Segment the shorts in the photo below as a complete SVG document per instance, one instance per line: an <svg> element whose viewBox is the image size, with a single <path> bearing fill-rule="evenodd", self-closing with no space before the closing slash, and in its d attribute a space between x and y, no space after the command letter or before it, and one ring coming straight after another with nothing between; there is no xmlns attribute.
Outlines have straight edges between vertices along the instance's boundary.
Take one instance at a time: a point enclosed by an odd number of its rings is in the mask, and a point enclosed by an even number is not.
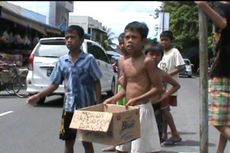
<svg viewBox="0 0 230 153"><path fill-rule="evenodd" d="M161 106L161 108L162 110L168 108L169 106L169 97L166 98L160 102Z"/></svg>
<svg viewBox="0 0 230 153"><path fill-rule="evenodd" d="M74 112L67 112L63 110L62 116L60 129L59 132L59 138L63 140L75 140L76 138L77 131L78 130L69 128Z"/></svg>
<svg viewBox="0 0 230 153"><path fill-rule="evenodd" d="M155 117L153 107L152 109L152 104L151 102L147 102L149 103L139 105L140 111L140 129L141 137L134 140L130 142L120 145L116 146L116 150L121 151L127 151L125 152L131 151L131 153L143 153L154 152L158 152L161 150L158 129Z"/></svg>
<svg viewBox="0 0 230 153"><path fill-rule="evenodd" d="M164 104L165 106L168 101L168 105L173 106L177 106L177 96L168 96L170 97L166 98L164 103L166 104Z"/></svg>
<svg viewBox="0 0 230 153"><path fill-rule="evenodd" d="M214 77L214 78L208 81L208 110L209 122L211 125L218 126L229 126L230 124L230 78L220 78Z"/></svg>

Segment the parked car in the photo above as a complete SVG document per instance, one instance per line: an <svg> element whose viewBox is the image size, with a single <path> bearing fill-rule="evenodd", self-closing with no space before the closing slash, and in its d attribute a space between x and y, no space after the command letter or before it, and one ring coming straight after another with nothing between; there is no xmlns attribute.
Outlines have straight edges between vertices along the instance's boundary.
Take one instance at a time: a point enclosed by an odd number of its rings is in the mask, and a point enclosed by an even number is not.
<svg viewBox="0 0 230 153"><path fill-rule="evenodd" d="M65 40L64 37L54 37L52 38L43 38L39 40L39 41L31 53L29 59L29 69L26 80L27 84L27 88L26 91L31 95L37 93L41 90L45 88L50 84L49 77L59 57L65 54L69 51L65 44ZM98 64L102 72L103 76L100 81L101 81L102 93L106 93L112 95L113 95L115 88L115 74L112 66L106 54L104 49L97 43L91 40L85 39L82 45L82 50L91 54L95 57ZM58 86L60 87L51 95L64 95L64 84ZM45 98L41 98L39 102L44 104Z"/></svg>
<svg viewBox="0 0 230 153"><path fill-rule="evenodd" d="M193 73L193 65L189 59L185 59L184 57L185 67L184 71L180 72L179 75L182 76L186 76L190 78L192 77Z"/></svg>

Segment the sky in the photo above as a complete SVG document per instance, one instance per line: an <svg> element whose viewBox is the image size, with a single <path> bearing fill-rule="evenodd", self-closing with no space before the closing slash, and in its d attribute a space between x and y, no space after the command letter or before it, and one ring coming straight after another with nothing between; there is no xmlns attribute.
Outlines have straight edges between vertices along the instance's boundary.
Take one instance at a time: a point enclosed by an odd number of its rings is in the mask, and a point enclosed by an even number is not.
<svg viewBox="0 0 230 153"><path fill-rule="evenodd" d="M70 15L89 16L96 20L97 20L102 23L102 25L106 27L111 29L111 32L113 32L115 37L118 37L120 33L124 30L125 26L130 22L135 21L145 22L149 28L149 33L148 38L155 38L156 33L155 26L157 23L159 26L159 19L154 19L155 8L159 9L161 5L161 1L74 1L74 11L70 13ZM117 41L114 42L117 43Z"/></svg>
<svg viewBox="0 0 230 153"><path fill-rule="evenodd" d="M108 30L110 28L112 33L114 33L114 37L118 37L122 32L127 24L130 22L135 21L145 22L149 28L149 33L148 38L156 38L156 36L159 40L159 35L155 35L158 33L156 29L156 25L161 26L160 23L160 18L154 19L155 9L157 8L159 9L162 3L161 1L74 1L74 11L69 14L70 15L88 16L102 23L102 26L106 26ZM32 6L29 2L19 1L7 1L9 2L31 10L36 12L36 11L42 14L48 11L44 10L43 10L41 6ZM116 42L113 42L117 44L117 40L113 40Z"/></svg>

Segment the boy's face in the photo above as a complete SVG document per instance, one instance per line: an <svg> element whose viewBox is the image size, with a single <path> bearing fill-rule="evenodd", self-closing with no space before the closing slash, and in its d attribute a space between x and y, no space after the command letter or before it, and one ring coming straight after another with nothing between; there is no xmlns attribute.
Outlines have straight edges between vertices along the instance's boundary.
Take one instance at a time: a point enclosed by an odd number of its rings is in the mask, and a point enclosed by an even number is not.
<svg viewBox="0 0 230 153"><path fill-rule="evenodd" d="M138 53L139 51L140 53L143 48L144 42L145 41L143 41L139 32L135 30L129 30L129 29L125 31L124 40L124 47L128 54L132 55Z"/></svg>
<svg viewBox="0 0 230 153"><path fill-rule="evenodd" d="M160 42L163 47L166 51L170 49L171 49L172 45L172 42L170 38L168 37L163 37L165 36L161 37L160 38Z"/></svg>
<svg viewBox="0 0 230 153"><path fill-rule="evenodd" d="M120 41L119 44L119 48L123 55L127 55L127 54L126 50L125 52L124 41Z"/></svg>
<svg viewBox="0 0 230 153"><path fill-rule="evenodd" d="M151 58L156 60L157 61L157 65L161 60L161 58L162 58L160 53L155 51L150 51L147 53L147 57L148 56Z"/></svg>
<svg viewBox="0 0 230 153"><path fill-rule="evenodd" d="M79 37L76 31L71 31L73 32L67 32L65 35L65 41L67 48L71 51L75 51L73 50L79 49L84 40L83 38L79 38Z"/></svg>

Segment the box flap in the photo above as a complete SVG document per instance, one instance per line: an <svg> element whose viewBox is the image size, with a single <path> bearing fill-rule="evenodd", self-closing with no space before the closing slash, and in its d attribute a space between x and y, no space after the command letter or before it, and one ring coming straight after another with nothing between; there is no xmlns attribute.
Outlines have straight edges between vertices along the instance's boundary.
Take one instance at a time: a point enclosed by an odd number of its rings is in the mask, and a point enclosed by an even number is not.
<svg viewBox="0 0 230 153"><path fill-rule="evenodd" d="M106 132L108 131L110 123L111 123L112 117L113 114L108 112L102 112L86 111L76 110L74 113L70 126L70 128L73 128L83 130L97 131Z"/></svg>

